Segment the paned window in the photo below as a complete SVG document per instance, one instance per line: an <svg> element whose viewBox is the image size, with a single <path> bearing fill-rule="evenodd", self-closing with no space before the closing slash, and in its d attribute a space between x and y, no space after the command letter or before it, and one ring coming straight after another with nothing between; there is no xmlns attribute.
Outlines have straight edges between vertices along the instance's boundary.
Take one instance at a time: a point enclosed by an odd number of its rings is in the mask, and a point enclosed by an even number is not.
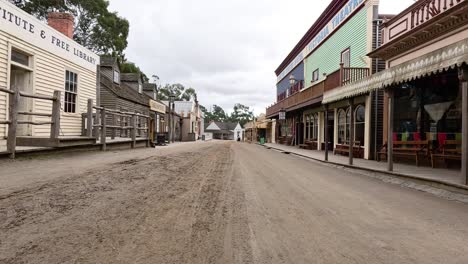
<svg viewBox="0 0 468 264"><path fill-rule="evenodd" d="M116 83L119 84L120 82L120 72L116 70L114 70L113 76L113 80L115 84Z"/></svg>
<svg viewBox="0 0 468 264"><path fill-rule="evenodd" d="M350 55L350 50L349 48L345 50L341 53L341 62L345 68L350 67L351 58Z"/></svg>
<svg viewBox="0 0 468 264"><path fill-rule="evenodd" d="M365 108L363 105L360 105L356 108L355 113L355 141L359 141L361 144L362 145L364 144L365 130Z"/></svg>
<svg viewBox="0 0 468 264"><path fill-rule="evenodd" d="M11 60L22 65L29 67L29 60L30 56L17 50L13 49L11 55Z"/></svg>
<svg viewBox="0 0 468 264"><path fill-rule="evenodd" d="M78 75L75 73L70 71L66 71L66 75L64 105L64 111L68 113L76 113L76 107L78 88Z"/></svg>
<svg viewBox="0 0 468 264"><path fill-rule="evenodd" d="M317 69L313 72L312 77L312 82L318 81L319 79L319 69Z"/></svg>

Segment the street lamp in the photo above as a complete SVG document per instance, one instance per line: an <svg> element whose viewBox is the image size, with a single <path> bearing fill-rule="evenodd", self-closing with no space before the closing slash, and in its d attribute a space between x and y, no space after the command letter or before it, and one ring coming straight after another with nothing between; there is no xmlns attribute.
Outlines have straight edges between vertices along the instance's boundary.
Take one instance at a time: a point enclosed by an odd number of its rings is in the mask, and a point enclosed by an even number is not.
<svg viewBox="0 0 468 264"><path fill-rule="evenodd" d="M293 86L296 84L296 80L294 75L290 75L289 80L290 85Z"/></svg>

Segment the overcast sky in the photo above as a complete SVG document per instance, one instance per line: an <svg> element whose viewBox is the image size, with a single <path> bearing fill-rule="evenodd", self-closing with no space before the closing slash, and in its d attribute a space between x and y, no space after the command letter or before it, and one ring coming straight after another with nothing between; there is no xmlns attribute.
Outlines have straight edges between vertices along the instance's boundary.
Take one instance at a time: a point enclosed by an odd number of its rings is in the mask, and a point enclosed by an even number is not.
<svg viewBox="0 0 468 264"><path fill-rule="evenodd" d="M276 79L274 71L315 21L330 2L329 0L211 0L110 0L110 8L129 20L130 26L129 44L126 53L128 60L135 62L148 76L159 75L162 84L171 83L180 83L187 87L192 87L197 90L199 101L209 109L211 105L216 104L221 106L229 112L236 102L252 107L257 114L264 112L266 107L274 102L276 97L275 86ZM395 14L407 8L415 0L380 0L380 13Z"/></svg>

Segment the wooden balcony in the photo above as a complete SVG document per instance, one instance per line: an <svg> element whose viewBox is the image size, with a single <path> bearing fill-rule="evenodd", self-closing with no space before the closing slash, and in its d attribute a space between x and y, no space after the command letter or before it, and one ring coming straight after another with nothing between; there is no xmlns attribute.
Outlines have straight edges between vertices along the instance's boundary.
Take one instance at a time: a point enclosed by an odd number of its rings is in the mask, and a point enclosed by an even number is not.
<svg viewBox="0 0 468 264"><path fill-rule="evenodd" d="M354 67L346 68L341 65L340 69L328 75L325 80L308 88L303 90L288 97L267 108L266 113L267 119L278 115L281 110L292 111L321 102L324 92L343 86L367 77L370 75L370 68L358 68Z"/></svg>
<svg viewBox="0 0 468 264"><path fill-rule="evenodd" d="M468 24L468 20L466 14L466 9L468 6L468 0L419 0L402 12L383 24L382 25L383 45L369 54L370 57L388 60L401 54L433 40L452 31L456 31Z"/></svg>

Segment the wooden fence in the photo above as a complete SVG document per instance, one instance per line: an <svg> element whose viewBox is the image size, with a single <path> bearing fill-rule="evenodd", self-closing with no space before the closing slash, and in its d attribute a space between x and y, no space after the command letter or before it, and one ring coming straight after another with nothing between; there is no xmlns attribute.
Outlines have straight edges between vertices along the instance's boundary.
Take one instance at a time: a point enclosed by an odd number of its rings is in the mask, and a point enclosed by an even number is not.
<svg viewBox="0 0 468 264"><path fill-rule="evenodd" d="M58 139L60 130L60 118L61 96L61 91L54 91L53 97L27 93L19 91L18 87L12 86L12 89L0 88L0 92L3 92L9 94L9 106L8 110L9 116L9 120L0 120L0 124L8 124L7 151L10 155L10 158L15 158L16 147L17 143L17 129L18 125L33 125L37 126L44 125L51 125L50 136L50 140ZM23 112L19 112L19 105L21 97L41 100L52 101L52 107L51 114L47 113ZM23 121L18 120L18 116L33 116L50 117L52 120L45 122Z"/></svg>
<svg viewBox="0 0 468 264"><path fill-rule="evenodd" d="M107 146L107 140L108 132L110 129L111 139L115 139L116 136L127 138L131 138L131 147L135 149L137 138L138 137L147 139L147 147L150 143L151 118L149 116L134 112L125 112L113 109L109 109L104 107L93 106L93 99L89 99L87 106L87 113L82 115L82 136L92 137L99 139L102 146L102 150L106 152Z"/></svg>

